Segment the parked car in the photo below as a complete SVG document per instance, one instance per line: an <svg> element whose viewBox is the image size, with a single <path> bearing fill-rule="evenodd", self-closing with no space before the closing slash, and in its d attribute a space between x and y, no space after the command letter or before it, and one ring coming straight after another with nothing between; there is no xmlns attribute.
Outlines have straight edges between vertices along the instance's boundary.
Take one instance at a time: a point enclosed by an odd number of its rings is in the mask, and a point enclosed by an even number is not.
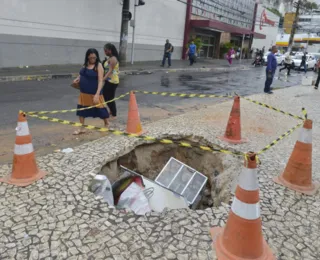
<svg viewBox="0 0 320 260"><path fill-rule="evenodd" d="M311 55L315 57L316 61L317 63L320 58L320 53L308 53ZM317 66L315 66L314 71L314 72L318 72L318 70Z"/></svg>
<svg viewBox="0 0 320 260"><path fill-rule="evenodd" d="M315 70L316 68L316 59L313 55L307 54L306 56L306 60L307 70L310 69ZM294 68L299 68L302 60L302 56L304 55L296 55L293 59L293 64Z"/></svg>
<svg viewBox="0 0 320 260"><path fill-rule="evenodd" d="M315 57L317 61L318 61L320 57L320 53L307 53L310 55Z"/></svg>
<svg viewBox="0 0 320 260"><path fill-rule="evenodd" d="M275 56L277 60L278 65L283 65L284 61L284 56L279 52L275 54ZM267 58L270 53L269 50L264 56L263 58L266 65L267 61Z"/></svg>

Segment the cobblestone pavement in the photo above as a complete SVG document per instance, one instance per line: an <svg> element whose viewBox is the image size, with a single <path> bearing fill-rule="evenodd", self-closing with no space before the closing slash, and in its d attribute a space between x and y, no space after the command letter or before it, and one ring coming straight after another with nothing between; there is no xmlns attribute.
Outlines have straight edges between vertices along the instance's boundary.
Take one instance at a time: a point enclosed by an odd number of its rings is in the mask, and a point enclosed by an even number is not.
<svg viewBox="0 0 320 260"><path fill-rule="evenodd" d="M108 208L107 205L88 191L88 186L93 177L105 163L113 160L119 156L125 154L143 142L138 139L110 136L79 146L70 154L51 154L38 158L39 166L49 173L45 178L26 188L19 188L0 183L0 259L146 259L159 259L198 260L213 259L209 227L224 226L230 207L225 203L219 207L196 211L188 210L174 210L161 213L152 213L142 217ZM299 194L272 183L272 178L281 173L291 153L298 134L297 131L260 156L262 163L258 170L261 193L261 209L264 236L279 260L313 260L320 259L320 225L320 192L310 197ZM188 136L201 137L208 142L218 144L224 147L233 147L224 144L216 137L224 133L232 102L230 101L144 126L149 135L160 137L177 137ZM249 139L248 143L236 146L237 150L246 151L250 150L255 151L259 150L296 124L297 120L271 110L256 105L241 99L242 127L242 134ZM274 95L256 95L252 98L280 108L287 111L300 115L302 106L307 109L309 118L314 119L313 142L313 179L320 182L320 162L319 151L320 147L319 122L320 107L319 103L320 93L309 87L300 86L276 91ZM10 172L11 165L1 165L0 176Z"/></svg>

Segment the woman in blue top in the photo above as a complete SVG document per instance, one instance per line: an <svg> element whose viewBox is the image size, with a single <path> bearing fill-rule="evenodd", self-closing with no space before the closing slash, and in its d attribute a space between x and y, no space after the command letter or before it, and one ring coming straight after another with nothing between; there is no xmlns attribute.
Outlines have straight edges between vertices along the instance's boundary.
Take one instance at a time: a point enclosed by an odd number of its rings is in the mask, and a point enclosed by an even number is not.
<svg viewBox="0 0 320 260"><path fill-rule="evenodd" d="M74 80L74 84L80 82L80 93L77 107L78 109L96 106L92 108L83 110L77 110L77 116L79 116L80 123L83 125L85 124L85 118L90 117L94 118L98 117L104 120L104 124L107 128L108 122L109 114L106 108L105 102L104 98L102 94L102 90L104 83L104 70L100 61L99 54L97 50L93 48L87 50L85 57L85 60L83 68L80 71L78 78ZM86 132L83 127L78 130L74 132L75 136Z"/></svg>

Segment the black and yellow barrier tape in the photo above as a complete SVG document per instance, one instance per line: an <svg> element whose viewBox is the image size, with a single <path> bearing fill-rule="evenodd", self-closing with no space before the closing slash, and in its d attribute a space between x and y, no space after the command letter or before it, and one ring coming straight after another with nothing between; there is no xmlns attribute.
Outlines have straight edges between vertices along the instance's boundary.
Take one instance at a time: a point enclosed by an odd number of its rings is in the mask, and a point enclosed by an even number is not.
<svg viewBox="0 0 320 260"><path fill-rule="evenodd" d="M261 102L253 100L252 99L241 96L238 96L241 98L253 103L261 106L267 108L274 110L274 111L282 113L282 114L290 116L296 119L304 120L306 118L300 117L302 116L293 115L292 113L286 112L277 108L271 106ZM302 110L304 114L304 107Z"/></svg>
<svg viewBox="0 0 320 260"><path fill-rule="evenodd" d="M234 96L230 95L224 95L206 94L199 94L189 93L191 94L186 93L182 93L164 92L158 92L146 91L134 90L134 92L139 93L147 94L165 96L172 97L176 97L195 98L234 98Z"/></svg>
<svg viewBox="0 0 320 260"><path fill-rule="evenodd" d="M80 111L86 110L104 105L120 99L125 97L131 93L129 92L126 93L121 95L109 101L92 106L83 108L76 109L64 110L45 111L38 111L24 112L25 114L30 115L39 114L37 115L46 114L51 114L64 113Z"/></svg>
<svg viewBox="0 0 320 260"><path fill-rule="evenodd" d="M56 118L51 118L46 116L42 116L34 114L29 114L28 116L30 117L37 118L41 120L44 120L65 125L70 125L76 127L82 127L86 129L93 130L101 132L108 132L118 136L124 136L136 138L146 141L151 141L164 144L175 144L182 147L193 148L198 148L204 151L213 152L218 152L226 154L234 155L239 156L244 156L245 154L241 152L235 152L227 150L214 148L212 147L200 145L193 145L189 143L185 142L167 139L162 139L156 138L151 136L143 135L132 134L117 130L110 129L103 127L98 127L90 125L83 125L80 123L73 122ZM26 112L20 111L24 114Z"/></svg>
<svg viewBox="0 0 320 260"><path fill-rule="evenodd" d="M292 134L295 130L303 125L303 122L300 122L300 123L290 129L280 136L275 140L258 152L257 153L258 155L263 153L264 152L268 150L278 143L280 141L286 137L287 137Z"/></svg>

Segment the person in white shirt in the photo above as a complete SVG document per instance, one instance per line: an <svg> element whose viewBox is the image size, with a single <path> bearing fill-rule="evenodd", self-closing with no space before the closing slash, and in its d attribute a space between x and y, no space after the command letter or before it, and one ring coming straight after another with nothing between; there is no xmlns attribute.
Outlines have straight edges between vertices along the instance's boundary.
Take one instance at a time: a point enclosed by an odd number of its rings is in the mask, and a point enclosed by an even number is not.
<svg viewBox="0 0 320 260"><path fill-rule="evenodd" d="M292 67L292 60L290 54L291 53L287 53L284 60L284 67L279 70L281 72L282 70L287 69L287 75L290 75L290 71Z"/></svg>

